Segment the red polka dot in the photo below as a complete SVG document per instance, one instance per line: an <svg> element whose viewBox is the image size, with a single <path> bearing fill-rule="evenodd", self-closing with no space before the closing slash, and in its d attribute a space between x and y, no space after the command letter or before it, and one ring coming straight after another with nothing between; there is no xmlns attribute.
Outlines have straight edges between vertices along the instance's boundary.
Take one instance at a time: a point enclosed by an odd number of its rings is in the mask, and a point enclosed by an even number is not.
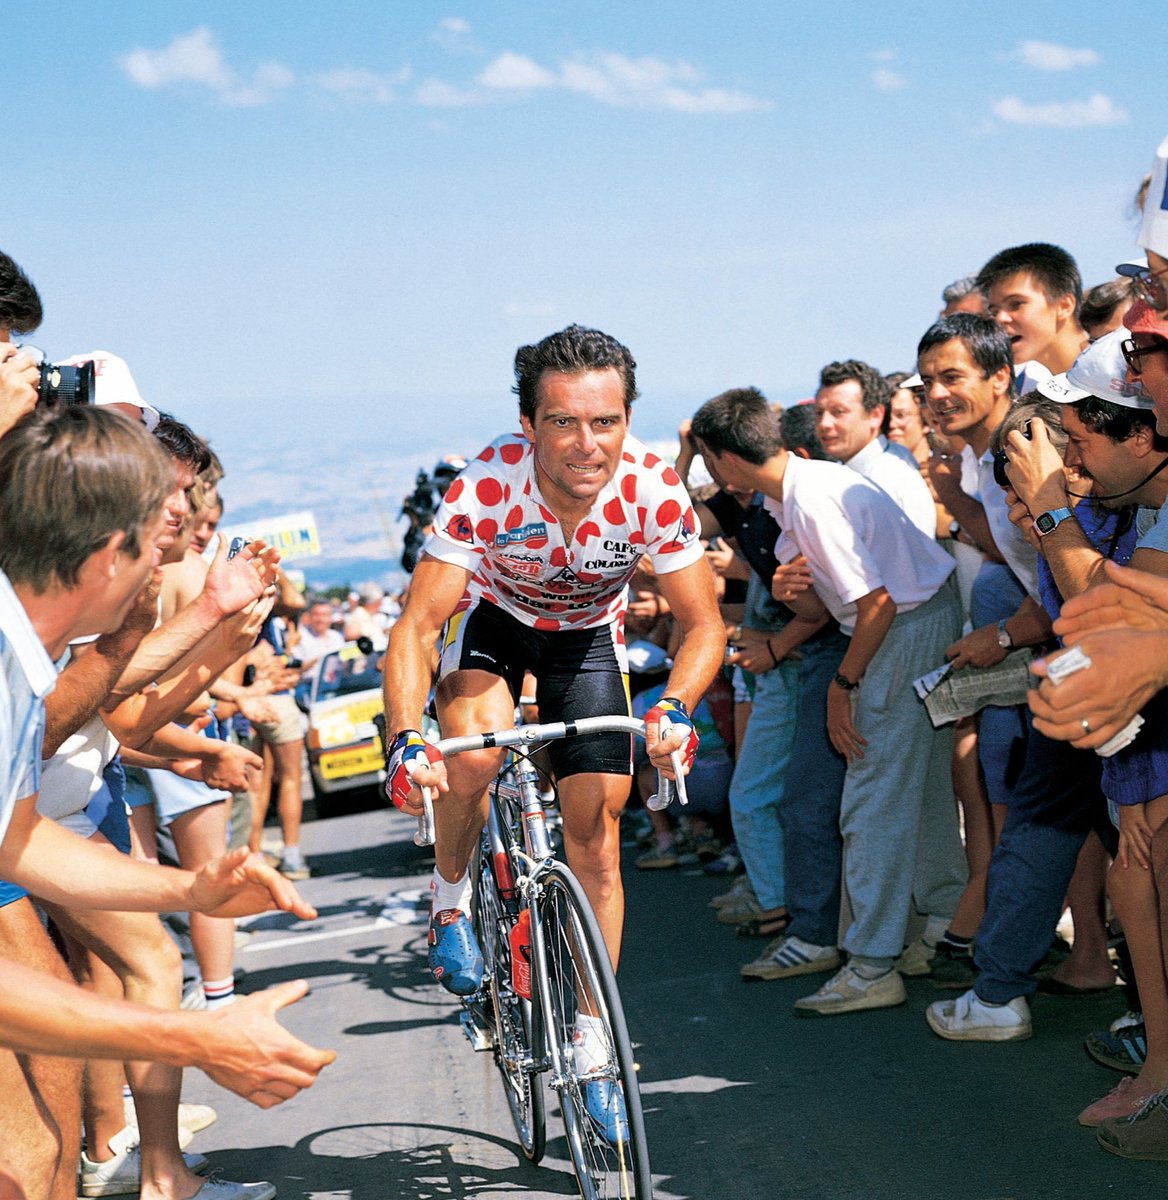
<svg viewBox="0 0 1168 1200"><path fill-rule="evenodd" d="M451 503L458 499L465 487L465 480L460 477L454 480L450 485L446 493L445 497L446 503Z"/></svg>
<svg viewBox="0 0 1168 1200"><path fill-rule="evenodd" d="M562 547L557 547L553 549L550 560L552 566L559 567L567 566L568 557L566 549Z"/></svg>
<svg viewBox="0 0 1168 1200"><path fill-rule="evenodd" d="M553 524L558 524L557 519L553 513L541 504L537 505L541 514L548 523Z"/></svg>
<svg viewBox="0 0 1168 1200"><path fill-rule="evenodd" d="M630 473L622 479L620 487L621 493L625 500L631 504L635 502L636 498L636 477Z"/></svg>
<svg viewBox="0 0 1168 1200"><path fill-rule="evenodd" d="M662 476L666 484L670 486L675 486L680 484L680 478L672 467L666 466L663 471Z"/></svg>
<svg viewBox="0 0 1168 1200"><path fill-rule="evenodd" d="M500 455L503 461L508 464L513 465L517 463L523 458L525 449L524 445L516 443L506 443L500 449Z"/></svg>
<svg viewBox="0 0 1168 1200"><path fill-rule="evenodd" d="M505 519L504 528L508 530L514 529L520 526L522 522L523 511L521 506L515 505L508 513Z"/></svg>
<svg viewBox="0 0 1168 1200"><path fill-rule="evenodd" d="M536 599L540 598L541 594L540 590L528 585L518 584L514 586L516 591L521 594L530 598Z"/></svg>
<svg viewBox="0 0 1168 1200"><path fill-rule="evenodd" d="M644 466L648 468L653 468L660 464L662 460L657 456L651 452L647 452L643 461Z"/></svg>
<svg viewBox="0 0 1168 1200"><path fill-rule="evenodd" d="M476 484L475 493L477 500L484 505L491 506L497 505L502 501L503 495L502 488L498 481L492 478L483 478Z"/></svg>
<svg viewBox="0 0 1168 1200"><path fill-rule="evenodd" d="M613 498L603 507L603 514L606 520L615 525L625 524L625 515L621 503L619 499Z"/></svg>
<svg viewBox="0 0 1168 1200"><path fill-rule="evenodd" d="M633 455L626 451L622 453L622 460L629 463L635 463L635 459Z"/></svg>
<svg viewBox="0 0 1168 1200"><path fill-rule="evenodd" d="M630 545L643 545L646 541L643 531L640 530L630 531L629 540Z"/></svg>
<svg viewBox="0 0 1168 1200"><path fill-rule="evenodd" d="M638 506L637 513L639 524L643 527L646 522L648 513L647 507Z"/></svg>
<svg viewBox="0 0 1168 1200"><path fill-rule="evenodd" d="M562 613L567 611L568 605L563 602L551 602L546 604L547 611L555 613Z"/></svg>
<svg viewBox="0 0 1168 1200"><path fill-rule="evenodd" d="M620 645L625 645L626 641L623 623L616 626L616 642Z"/></svg>
<svg viewBox="0 0 1168 1200"><path fill-rule="evenodd" d="M504 502L510 502L512 491L511 485L509 483L504 486L503 496Z"/></svg>
<svg viewBox="0 0 1168 1200"><path fill-rule="evenodd" d="M543 631L553 631L560 628L560 621L551 618L541 617L535 621L535 629Z"/></svg>
<svg viewBox="0 0 1168 1200"><path fill-rule="evenodd" d="M498 531L498 525L496 521L492 519L484 519L477 524L475 530L477 538L484 543L493 543Z"/></svg>
<svg viewBox="0 0 1168 1200"><path fill-rule="evenodd" d="M488 446L482 451L478 457L478 460L488 462L494 457L495 452L494 447Z"/></svg>
<svg viewBox="0 0 1168 1200"><path fill-rule="evenodd" d="M582 544L590 538L599 538L602 534L599 526L596 522L590 521L584 523L577 529L576 536L576 540Z"/></svg>
<svg viewBox="0 0 1168 1200"><path fill-rule="evenodd" d="M670 526L679 520L681 515L681 507L675 500L667 500L658 507L656 514L657 523L663 527Z"/></svg>
<svg viewBox="0 0 1168 1200"><path fill-rule="evenodd" d="M577 578L580 583L587 584L597 583L603 578L602 574L590 572L577 572Z"/></svg>

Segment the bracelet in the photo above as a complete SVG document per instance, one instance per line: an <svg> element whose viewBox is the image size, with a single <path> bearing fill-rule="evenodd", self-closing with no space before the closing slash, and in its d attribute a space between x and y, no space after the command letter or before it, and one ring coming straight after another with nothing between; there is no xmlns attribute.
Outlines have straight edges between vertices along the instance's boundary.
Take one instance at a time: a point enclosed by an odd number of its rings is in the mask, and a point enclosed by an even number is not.
<svg viewBox="0 0 1168 1200"><path fill-rule="evenodd" d="M859 681L854 682L849 680L838 671L834 675L833 682L845 691L852 691L859 687Z"/></svg>
<svg viewBox="0 0 1168 1200"><path fill-rule="evenodd" d="M774 666L777 667L780 665L779 661L775 655L772 644L769 638L765 641Z"/></svg>

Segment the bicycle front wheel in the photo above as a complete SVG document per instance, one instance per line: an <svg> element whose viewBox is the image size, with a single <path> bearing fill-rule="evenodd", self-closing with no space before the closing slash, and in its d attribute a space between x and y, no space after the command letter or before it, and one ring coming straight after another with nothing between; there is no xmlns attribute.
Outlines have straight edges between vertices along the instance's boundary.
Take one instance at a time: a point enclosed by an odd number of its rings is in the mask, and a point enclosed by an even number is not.
<svg viewBox="0 0 1168 1200"><path fill-rule="evenodd" d="M487 977L485 983L493 1025L493 1057L499 1071L515 1130L524 1156L536 1164L543 1156L546 1144L545 1096L539 1080L533 1073L531 1001L517 994L512 985L512 968L509 935L515 919L501 897L494 869L490 829L483 832L474 905L475 926L484 954Z"/></svg>
<svg viewBox="0 0 1168 1200"><path fill-rule="evenodd" d="M606 948L592 909L578 881L567 867L557 861L543 878L533 934L538 927L535 961L540 1006L553 1061L553 1085L558 1092L569 1149L583 1200L652 1200L652 1181L640 1098L633 1057L619 993ZM587 1046L580 1045L578 1017L590 1017Z"/></svg>

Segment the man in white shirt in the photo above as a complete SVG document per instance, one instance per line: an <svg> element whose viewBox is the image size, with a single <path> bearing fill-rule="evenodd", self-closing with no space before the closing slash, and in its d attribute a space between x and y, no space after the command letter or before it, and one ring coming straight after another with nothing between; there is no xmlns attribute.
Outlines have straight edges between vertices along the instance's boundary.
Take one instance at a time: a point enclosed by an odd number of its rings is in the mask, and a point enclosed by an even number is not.
<svg viewBox="0 0 1168 1200"><path fill-rule="evenodd" d="M892 965L902 952L910 903L931 914L952 913L967 876L949 781L951 734L933 729L912 688L913 678L938 664L959 626L957 597L949 583L954 561L904 515L884 491L847 469L795 457L765 436L765 400L730 392L707 403L694 418L693 430L703 454L728 486L761 492L783 532L775 549L781 565L775 577L774 595L805 617L833 615L850 641L827 697L827 727L833 746L849 760L838 818L844 844L844 870L854 917L842 941L851 961L815 993L796 1002L797 1015L831 1015L904 1003L904 984ZM808 972L830 969L840 962L835 945L797 945ZM791 950L794 934L774 951Z"/></svg>
<svg viewBox="0 0 1168 1200"><path fill-rule="evenodd" d="M872 367L858 359L827 364L820 373L820 386L815 398L816 432L826 453L859 473L885 491L927 537L935 538L937 518L933 498L911 453L885 436L890 389L883 377Z"/></svg>
<svg viewBox="0 0 1168 1200"><path fill-rule="evenodd" d="M332 626L332 605L326 600L317 600L312 603L302 617L299 626L299 638L295 647L304 678L313 678L318 671L321 660L328 654L341 648L345 643L344 635Z"/></svg>

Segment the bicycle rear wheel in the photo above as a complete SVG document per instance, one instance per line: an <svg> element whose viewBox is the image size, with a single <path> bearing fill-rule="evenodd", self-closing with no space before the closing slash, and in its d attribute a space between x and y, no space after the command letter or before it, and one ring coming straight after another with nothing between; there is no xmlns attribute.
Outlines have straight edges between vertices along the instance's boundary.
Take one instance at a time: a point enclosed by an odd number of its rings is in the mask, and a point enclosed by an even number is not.
<svg viewBox="0 0 1168 1200"><path fill-rule="evenodd" d="M652 1200L652 1180L641 1104L632 1052L618 990L606 948L592 909L578 881L563 864L556 862L544 877L533 932L538 928L535 963L541 1009L553 1055L554 1085L558 1091L569 1148L583 1200ZM618 1129L612 1139L588 1110L588 1084L611 1083L622 1089L627 1129ZM577 1017L582 1011L598 1018L602 1030L599 1062L584 1071L577 1071L574 1052Z"/></svg>
<svg viewBox="0 0 1168 1200"><path fill-rule="evenodd" d="M546 1145L546 1098L540 1082L532 1073L531 1001L516 994L512 985L512 970L509 934L517 915L515 902L505 902L500 893L494 863L490 826L483 831L476 882L473 917L485 960L485 987L494 1024L494 1060L499 1070L512 1119L523 1155L535 1164L542 1159Z"/></svg>

